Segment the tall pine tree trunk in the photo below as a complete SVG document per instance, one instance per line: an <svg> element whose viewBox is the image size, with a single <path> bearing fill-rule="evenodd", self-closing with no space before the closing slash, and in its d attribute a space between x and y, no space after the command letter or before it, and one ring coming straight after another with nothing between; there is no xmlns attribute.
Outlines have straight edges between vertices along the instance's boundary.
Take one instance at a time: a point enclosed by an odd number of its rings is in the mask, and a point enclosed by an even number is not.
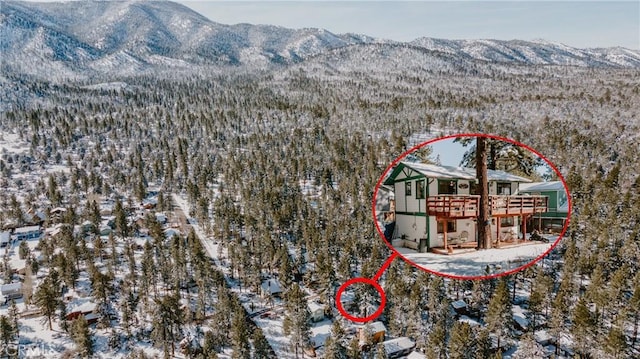
<svg viewBox="0 0 640 359"><path fill-rule="evenodd" d="M491 227L489 217L489 206L487 166L487 139L483 137L478 137L476 147L476 176L479 182L478 187L480 194L479 215L477 220L478 246L481 249L487 249L491 248Z"/></svg>

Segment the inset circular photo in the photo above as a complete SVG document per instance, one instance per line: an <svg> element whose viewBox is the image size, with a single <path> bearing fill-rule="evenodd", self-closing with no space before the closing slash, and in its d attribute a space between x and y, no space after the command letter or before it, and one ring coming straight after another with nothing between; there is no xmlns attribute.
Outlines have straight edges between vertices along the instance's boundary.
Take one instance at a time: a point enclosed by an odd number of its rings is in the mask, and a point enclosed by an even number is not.
<svg viewBox="0 0 640 359"><path fill-rule="evenodd" d="M374 214L378 231L390 247L412 265L435 274L460 279L483 279L509 274L525 268L544 257L561 239L568 226L571 209L570 197L564 179L555 166L534 149L511 139L483 134L465 134L440 138L425 142L404 153L389 166L378 182L374 198Z"/></svg>

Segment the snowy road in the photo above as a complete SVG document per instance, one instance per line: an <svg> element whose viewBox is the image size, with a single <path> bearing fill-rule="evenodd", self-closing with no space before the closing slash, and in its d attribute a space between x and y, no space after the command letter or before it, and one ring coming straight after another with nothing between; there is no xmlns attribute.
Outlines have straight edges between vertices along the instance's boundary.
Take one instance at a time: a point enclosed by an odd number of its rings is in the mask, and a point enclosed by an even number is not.
<svg viewBox="0 0 640 359"><path fill-rule="evenodd" d="M257 317L252 320L261 330L278 358L296 358L289 348L289 338L284 335L282 331L282 320L267 320ZM218 254L218 245L212 241L195 221L190 219L189 223L203 245L208 254L213 260L217 267L224 273L225 279L230 286L232 291L239 295L240 293L239 289L233 285L229 277L227 268L220 261ZM174 202L184 213L188 218L189 209L189 205L188 201L176 194L172 192L172 198Z"/></svg>

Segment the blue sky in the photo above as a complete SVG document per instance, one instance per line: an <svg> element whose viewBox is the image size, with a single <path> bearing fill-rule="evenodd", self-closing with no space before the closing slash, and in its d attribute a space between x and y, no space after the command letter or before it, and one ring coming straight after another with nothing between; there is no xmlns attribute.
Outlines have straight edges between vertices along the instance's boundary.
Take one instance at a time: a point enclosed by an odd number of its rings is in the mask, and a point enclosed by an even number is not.
<svg viewBox="0 0 640 359"><path fill-rule="evenodd" d="M360 33L376 37L404 41L409 41L422 36L451 39L472 39L487 38L507 40L514 39L528 40L543 39L581 48L621 46L633 49L640 49L640 1L634 1L449 1L260 1L179 1L214 21L226 24L246 23L278 25L290 28L316 27L323 28L335 33Z"/></svg>
<svg viewBox="0 0 640 359"><path fill-rule="evenodd" d="M433 150L431 158L439 157L441 164L447 166L459 166L463 156L473 144L466 147L462 146L460 143L454 142L454 138L449 139L437 140L429 145ZM547 165L545 164L535 169L541 177L547 173L552 173L552 169Z"/></svg>

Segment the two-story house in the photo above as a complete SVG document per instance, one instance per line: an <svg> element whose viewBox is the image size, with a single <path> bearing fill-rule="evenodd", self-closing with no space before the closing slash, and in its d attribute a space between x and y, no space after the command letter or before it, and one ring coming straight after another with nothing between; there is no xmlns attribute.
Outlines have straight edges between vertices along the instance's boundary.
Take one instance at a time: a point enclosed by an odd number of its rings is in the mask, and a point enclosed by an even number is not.
<svg viewBox="0 0 640 359"><path fill-rule="evenodd" d="M477 191L478 185L476 169L409 162L400 162L391 172L384 184L393 188L395 203L395 230L390 239L393 245L411 248L421 252L448 250L453 246L476 247L476 228L480 199ZM519 195L519 184L532 182L529 179L502 171L488 170L489 190L489 203L492 238L495 246L499 247L501 243L518 241L524 238L526 219L536 213L541 213L547 211L547 196Z"/></svg>

